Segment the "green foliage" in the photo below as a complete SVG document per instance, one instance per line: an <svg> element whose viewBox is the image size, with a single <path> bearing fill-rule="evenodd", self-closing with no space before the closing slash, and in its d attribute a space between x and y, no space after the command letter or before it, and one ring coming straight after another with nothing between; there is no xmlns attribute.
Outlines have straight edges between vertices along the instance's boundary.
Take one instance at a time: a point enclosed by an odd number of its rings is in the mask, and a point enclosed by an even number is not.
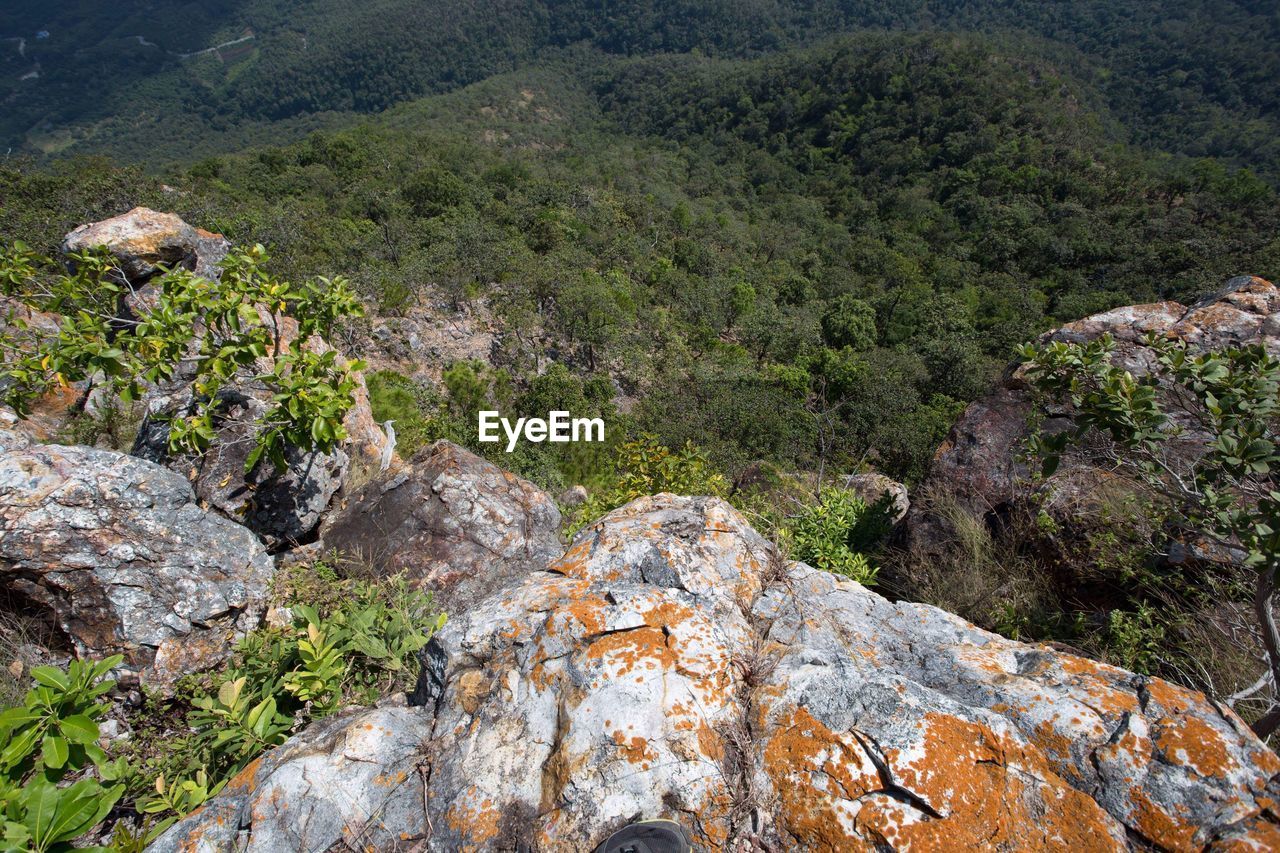
<svg viewBox="0 0 1280 853"><path fill-rule="evenodd" d="M1280 361L1259 344L1197 353L1183 340L1149 335L1145 344L1156 354L1149 372L1137 377L1113 361L1114 341L1108 336L1085 344L1058 342L1023 348L1028 380L1045 396L1071 405L1072 428L1053 434L1034 434L1029 448L1043 459L1042 473L1052 475L1068 447L1081 445L1092 435L1103 439L1102 457L1159 496L1170 507L1169 517L1184 531L1219 548L1242 552L1244 565L1254 573L1253 606L1275 682L1280 684L1280 647L1272 607L1280 564L1280 496L1273 474L1280 462ZM1163 638L1162 627L1139 609L1134 617L1113 615L1110 630L1116 652L1137 666L1150 666ZM1274 710L1257 721L1259 735L1267 736L1277 722Z"/></svg>
<svg viewBox="0 0 1280 853"><path fill-rule="evenodd" d="M1166 628L1154 610L1148 606L1142 605L1135 611L1113 610L1109 613L1104 645L1108 659L1114 664L1133 671L1145 674L1153 674L1166 646Z"/></svg>
<svg viewBox="0 0 1280 853"><path fill-rule="evenodd" d="M666 492L682 495L727 497L729 484L722 475L716 472L705 455L690 443L677 452L661 444L655 435L643 434L637 438L618 445L614 460L616 472L608 487L597 490L573 515L568 526L571 535L609 511L640 497Z"/></svg>
<svg viewBox="0 0 1280 853"><path fill-rule="evenodd" d="M371 412L375 420L381 423L391 419L397 436L397 451L403 458L409 458L419 449L435 440L448 436L448 426L439 419L440 402L431 390L394 371L380 370L366 375Z"/></svg>
<svg viewBox="0 0 1280 853"><path fill-rule="evenodd" d="M37 686L30 690L21 706L0 711L0 739L5 745L0 752L0 820L4 821L0 849L18 851L65 851L78 848L72 843L102 821L125 791L118 781L124 768L108 759L98 744L99 730L97 721L108 707L98 700L115 685L103 677L123 660L118 655L96 663L72 661L66 672L50 667L37 667L30 672Z"/></svg>
<svg viewBox="0 0 1280 853"><path fill-rule="evenodd" d="M283 572L276 591L294 617L289 627L256 630L240 642L234 659L208 689L193 684L194 696L181 731L161 733L148 743L136 746L142 766L134 793L140 813L159 819L147 831L150 839L215 794L228 780L264 751L278 745L311 720L321 718L348 704L367 704L388 693L411 688L417 682L418 653L446 620L434 609L430 595L411 588L401 576L374 583L340 579L325 562Z"/></svg>
<svg viewBox="0 0 1280 853"><path fill-rule="evenodd" d="M783 530L783 538L790 543L793 557L820 569L842 575L867 586L875 584L878 571L870 562L864 550L876 546L889 530L889 504L883 501L870 506L851 491L828 487L822 490L816 502L803 508L800 514L788 520Z"/></svg>
<svg viewBox="0 0 1280 853"><path fill-rule="evenodd" d="M1155 370L1139 378L1111 361L1114 342L1109 336L1084 344L1053 343L1024 349L1029 378L1042 393L1071 402L1075 429L1032 438L1031 449L1044 459L1043 474L1053 474L1066 448L1092 431L1101 432L1124 450L1123 462L1185 510L1188 525L1226 545L1244 547L1247 564L1273 573L1280 564L1280 493L1273 488L1271 475L1280 458L1276 428L1280 407L1280 362L1260 345L1194 354L1184 341L1149 336L1146 344L1156 352ZM1197 452L1185 452L1175 459L1164 451L1170 441L1195 442ZM1171 418L1169 406L1176 406L1180 419Z"/></svg>
<svg viewBox="0 0 1280 853"><path fill-rule="evenodd" d="M273 398L246 466L251 470L264 456L284 468L286 447L329 450L347 437L341 421L352 404L356 384L350 372L360 364L341 364L334 350L318 353L301 345L313 335L327 335L339 318L360 315L360 304L344 280L317 280L297 288L265 272L268 256L261 245L227 255L218 281L206 281L179 267L158 278L156 301L128 317L117 306L133 290L105 251L72 254L73 273L55 272L51 261L36 259L27 248L18 245L0 257L0 277L10 294L35 310L61 312L63 319L57 336L37 334L20 321L0 332L0 348L7 353L0 399L23 416L35 399L49 389L81 381L107 387L126 406L138 397L144 385L171 379L181 363L194 363L195 401L190 412L172 418L168 439L173 452L204 452L215 435L220 391L237 376L248 372L269 389ZM293 343L284 341L284 322L291 305L299 334ZM270 369L259 374L254 367L265 359Z"/></svg>
<svg viewBox="0 0 1280 853"><path fill-rule="evenodd" d="M984 389L1020 342L1065 319L1127 303L1196 296L1218 286L1224 270L1245 268L1267 276L1280 262L1280 205L1264 184L1219 162L1176 160L1116 144L1122 134L1093 87L1045 44L967 36L860 34L774 54L782 41L743 61L720 55L647 57L641 26L622 41L645 47L624 60L573 47L546 58L546 63L406 106L357 128L319 130L293 145L244 152L154 177L84 161L45 172L15 158L0 166L0 236L51 251L71 225L140 204L172 209L243 244L269 242L279 277L296 282L324 271L344 272L367 301L393 311L476 302L471 316L494 333L496 370L455 367L439 389L411 377L418 427L409 418L408 441L448 437L488 454L472 443L477 403L512 417L531 414L520 402L555 361L583 383L607 379L629 415L610 436L648 430L671 448L693 441L731 478L763 459L793 470L851 470L866 459L897 480L919 481L955 413ZM502 464L552 489L607 476L609 446L579 457L544 446L499 457ZM681 25L682 44L694 44L697 27Z"/></svg>

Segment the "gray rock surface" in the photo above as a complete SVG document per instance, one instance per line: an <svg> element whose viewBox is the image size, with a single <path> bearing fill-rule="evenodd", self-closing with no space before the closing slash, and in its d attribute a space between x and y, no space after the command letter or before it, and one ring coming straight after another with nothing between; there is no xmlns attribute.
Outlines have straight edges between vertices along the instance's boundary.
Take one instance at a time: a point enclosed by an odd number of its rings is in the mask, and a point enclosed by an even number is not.
<svg viewBox="0 0 1280 853"><path fill-rule="evenodd" d="M439 604L449 613L465 610L511 579L545 565L563 552L558 533L561 517L553 500L539 488L449 442L442 440L418 452L411 460L378 476L350 497L346 505L329 516L322 531L323 546L344 552L348 559L369 565L381 576L404 571L410 579L433 591Z"/></svg>
<svg viewBox="0 0 1280 853"><path fill-rule="evenodd" d="M175 214L159 212L138 206L124 214L103 221L81 225L66 235L62 245L63 254L104 247L116 258L120 271L131 284L140 285L158 272L162 266L167 268L184 267L207 279L218 275L217 265L227 254L231 244L224 237L189 225Z"/></svg>
<svg viewBox="0 0 1280 853"><path fill-rule="evenodd" d="M1061 411L1037 411L1018 364L1012 366L997 389L970 404L934 457L928 476L917 491L917 496L942 495L976 517L998 518L1016 510L1032 495L1029 472L1022 458L1033 416L1043 417L1042 428L1049 433L1068 424ZM1212 350L1257 342L1280 354L1280 288L1258 277L1242 276L1230 280L1220 291L1187 307L1175 302L1121 307L1074 322L1044 336L1045 340L1085 342L1110 334L1117 342L1113 361L1138 376L1149 371L1155 357L1144 341L1150 331L1184 340L1194 348ZM1093 468L1079 451L1066 454L1057 472L1039 488L1052 495L1057 506L1072 508L1054 519L1064 526L1063 538L1071 538L1072 516L1089 515L1084 511L1103 494L1096 487L1108 472ZM940 547L950 536L950 526L943 514L933 512L928 500L916 502L905 523L909 545L928 553ZM1192 429L1189 440L1170 444L1171 455L1194 451L1196 433ZM1168 407L1178 422L1176 406Z"/></svg>
<svg viewBox="0 0 1280 853"><path fill-rule="evenodd" d="M428 836L422 797L425 767L420 756L431 735L432 715L424 708L386 708L334 716L318 723L246 767L209 805L178 823L148 849L154 853L212 853L231 850L261 851L412 850L412 841Z"/></svg>
<svg viewBox="0 0 1280 853"><path fill-rule="evenodd" d="M842 483L844 488L852 491L860 498L869 504L874 504L883 499L887 493L890 497L890 518L895 524L905 518L910 508L910 501L906 486L880 473L869 472L844 476Z"/></svg>
<svg viewBox="0 0 1280 853"><path fill-rule="evenodd" d="M131 453L165 466L189 478L199 498L231 519L241 522L260 535L270 548L277 549L306 541L318 525L346 476L350 458L340 446L328 453L290 448L286 451L287 469L277 472L269 461L261 463L247 476L244 467L260 430L257 423L268 408L271 394L260 384L247 380L223 389L216 428L217 436L202 456L170 456L168 419L192 409L192 386L180 385L169 394L157 389L146 395L147 413Z"/></svg>
<svg viewBox="0 0 1280 853"><path fill-rule="evenodd" d="M1048 649L1004 640L930 606L893 603L850 581L781 559L736 511L720 500L663 495L634 501L584 531L567 553L543 570L512 577L480 603L454 616L431 644L414 707L376 709L324 724L297 737L160 840L156 850L226 849L234 832L239 849L270 851L305 837L319 849L336 841L372 849L503 850L590 850L620 826L639 817L672 817L688 827L699 849L1042 849L1209 848L1224 840L1274 850L1280 761L1228 710L1177 686ZM382 813L401 837L393 839L368 819Z"/></svg>
<svg viewBox="0 0 1280 853"><path fill-rule="evenodd" d="M50 610L81 656L97 658L119 652L151 682L163 684L188 671L216 663L227 655L233 636L258 624L274 565L259 541L246 529L200 507L189 484L179 476L149 462L113 452L82 447L34 446L0 452L0 582L9 592Z"/></svg>

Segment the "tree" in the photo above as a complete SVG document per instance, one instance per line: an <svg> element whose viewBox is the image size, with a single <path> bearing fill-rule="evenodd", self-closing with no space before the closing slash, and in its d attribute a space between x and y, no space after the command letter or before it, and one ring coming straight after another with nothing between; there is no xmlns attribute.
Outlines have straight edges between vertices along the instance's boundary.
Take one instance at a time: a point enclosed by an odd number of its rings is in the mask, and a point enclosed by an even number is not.
<svg viewBox="0 0 1280 853"><path fill-rule="evenodd" d="M1196 354L1183 341L1149 335L1147 343L1156 356L1151 372L1139 377L1112 362L1114 342L1109 335L1085 344L1056 342L1023 348L1028 378L1036 389L1072 406L1073 428L1052 435L1036 434L1031 449L1042 458L1045 476L1055 471L1065 450L1093 434L1103 439L1103 457L1165 498L1183 518L1188 529L1224 548L1243 555L1242 563L1253 573L1253 604L1269 667L1273 693L1272 707L1254 724L1255 733L1264 738L1280 727L1280 639L1273 610L1280 563L1280 484L1276 480L1280 416L1280 361L1259 344Z"/></svg>
<svg viewBox="0 0 1280 853"><path fill-rule="evenodd" d="M203 452L216 435L214 424L223 388L247 371L270 392L271 404L262 417L246 467L251 471L264 456L283 469L286 447L327 451L347 437L342 420L354 403L356 363L343 363L332 349L308 347L311 337L328 335L339 318L361 315L361 306L344 279L317 279L296 287L265 272L268 255L261 245L231 253L222 263L222 275L211 282L181 268L168 271L148 285L155 293L139 294L118 271L110 254L102 250L71 255L74 271L67 273L21 244L0 255L0 292L33 310L62 314L57 335L35 333L18 320L0 328L0 350L5 356L0 375L0 401L24 417L36 399L53 388L82 383L81 406L94 388L103 389L129 405L145 388L174 378L180 367L193 369L194 410L170 420L170 452Z"/></svg>

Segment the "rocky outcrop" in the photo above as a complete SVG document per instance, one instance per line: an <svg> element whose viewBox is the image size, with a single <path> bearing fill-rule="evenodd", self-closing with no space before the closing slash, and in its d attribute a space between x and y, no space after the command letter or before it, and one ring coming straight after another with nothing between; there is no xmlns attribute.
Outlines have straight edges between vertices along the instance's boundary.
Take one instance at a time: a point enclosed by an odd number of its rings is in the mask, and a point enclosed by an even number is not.
<svg viewBox="0 0 1280 853"><path fill-rule="evenodd" d="M882 500L886 500L887 504L886 509L889 520L895 524L906 516L910 508L910 501L906 486L882 474L874 472L846 475L842 481L843 488L850 490L869 505L873 505Z"/></svg>
<svg viewBox="0 0 1280 853"><path fill-rule="evenodd" d="M405 572L409 579L433 591L440 606L450 613L466 609L497 588L547 563L563 552L558 533L561 518L554 501L540 489L448 441L440 441L423 450L406 463L379 476L352 495L348 503L329 517L322 532L324 546L342 551L348 559L368 564L380 575Z"/></svg>
<svg viewBox="0 0 1280 853"><path fill-rule="evenodd" d="M1276 842L1280 762L1231 711L1174 685L1041 647L1007 641L927 605L893 603L850 581L784 560L723 500L663 495L634 501L584 531L568 552L541 571L512 576L480 603L453 616L431 645L414 708L360 711L305 732L249 769L211 803L168 831L155 849L223 849L232 836L246 850L325 849L337 843L373 848L590 850L621 825L640 817L671 817L687 827L701 849L962 849L1117 849L1146 845L1183 850Z"/></svg>
<svg viewBox="0 0 1280 853"><path fill-rule="evenodd" d="M327 453L287 450L287 468L278 473L268 462L245 474L245 463L262 429L258 421L272 404L272 394L253 374L271 370L265 358L253 369L244 371L221 390L216 430L209 452L200 456L170 455L168 421L195 408L190 365L161 387L148 387L143 395L144 419L132 450L134 454L172 469L191 481L200 500L258 533L273 551L309 542L337 492L348 482L353 455L361 471L377 463L384 437L373 421L363 380L359 380L355 404L344 421L350 439L341 447ZM100 246L110 252L131 289L120 309L122 316L140 316L151 308L157 285L146 283L164 268L184 267L207 279L215 279L231 245L224 237L192 227L175 214L136 208L121 216L79 227L64 237L63 250L66 254ZM303 346L323 352L330 346L319 338L298 342L295 322L284 317L281 340L284 346ZM54 400L52 408L64 415L69 401Z"/></svg>
<svg viewBox="0 0 1280 853"><path fill-rule="evenodd" d="M140 285L164 268L183 267L204 278L216 277L219 272L217 266L227 254L231 244L223 236L190 226L176 214L159 212L139 206L124 214L102 221L79 226L65 236L62 246L64 255L101 247L106 248L115 258L119 271L130 284Z"/></svg>
<svg viewBox="0 0 1280 853"><path fill-rule="evenodd" d="M349 457L340 446L329 452L286 449L287 468L278 472L270 462L263 462L246 474L246 463L261 431L260 420L270 407L272 395L265 386L247 379L222 389L215 427L217 435L204 455L171 455L169 451L169 420L194 410L192 385L180 384L168 394L156 388L143 398L148 410L131 452L135 455L166 466L189 479L200 499L260 535L270 548L278 549L306 542L317 527L348 473Z"/></svg>
<svg viewBox="0 0 1280 853"><path fill-rule="evenodd" d="M256 538L245 529L200 507L189 484L176 474L145 461L109 451L81 447L35 446L23 448L20 441L0 441L0 580L7 592L48 610L82 657L98 658L119 652L151 682L164 684L186 672L214 664L226 656L233 636L258 624L273 564Z"/></svg>
<svg viewBox="0 0 1280 853"><path fill-rule="evenodd" d="M1063 411L1037 412L1018 365L1012 366L998 389L969 405L936 454L918 496L943 494L976 517L1004 517L1030 496L1029 472L1022 458L1033 415L1043 415L1042 428L1050 432L1066 425ZM1280 292L1270 281L1244 276L1230 280L1222 290L1188 307L1174 301L1118 308L1071 323L1045 336L1047 340L1085 342L1109 333L1116 341L1114 361L1137 375L1149 372L1155 355L1144 343L1148 333L1173 336L1205 351L1252 343L1261 343L1280 354ZM1073 516L1104 492L1098 484L1107 479L1106 473L1092 468L1079 452L1067 454L1055 475L1037 488L1050 498L1047 506L1070 508L1056 520L1070 527ZM911 545L928 553L948 538L948 520L918 501L906 523ZM1183 445L1187 449L1196 443L1194 430ZM1178 453L1181 448L1171 443L1169 452Z"/></svg>
<svg viewBox="0 0 1280 853"><path fill-rule="evenodd" d="M420 755L431 735L432 715L421 708L389 708L335 716L314 725L284 745L259 758L226 785L221 795L197 812L176 824L148 850L152 853L192 853L248 849L260 851L410 850L406 842L428 835L422 797L425 768Z"/></svg>

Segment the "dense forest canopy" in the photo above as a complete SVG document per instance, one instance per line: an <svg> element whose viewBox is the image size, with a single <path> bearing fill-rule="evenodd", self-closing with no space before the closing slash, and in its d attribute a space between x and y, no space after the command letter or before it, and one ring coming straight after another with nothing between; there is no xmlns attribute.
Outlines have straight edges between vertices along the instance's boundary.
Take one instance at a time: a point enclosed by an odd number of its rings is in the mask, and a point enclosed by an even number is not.
<svg viewBox="0 0 1280 853"><path fill-rule="evenodd" d="M1019 344L1057 323L1120 304L1163 298L1193 299L1237 272L1280 273L1276 193L1265 181L1214 160L1175 159L1116 141L1115 120L1084 83L1029 46L980 36L866 34L748 60L677 54L619 59L577 46L536 66L393 109L371 124L312 135L300 143L207 159L153 178L91 161L61 165L52 173L13 159L3 171L1 235L51 246L73 224L141 203L172 210L242 242L265 241L286 276L347 274L388 315L408 310L425 296L490 305L503 329L502 378L476 381L528 390L546 351L582 381L610 380L634 428L652 430L673 447L694 440L732 477L760 458L789 466L850 466L872 457L888 473L916 480L959 409L982 391ZM538 458L508 463L552 483L569 476L565 462Z"/></svg>
<svg viewBox="0 0 1280 853"><path fill-rule="evenodd" d="M0 65L0 145L37 152L107 152L139 161L225 151L246 143L341 123L343 114L375 112L422 95L447 91L514 68L553 49L581 43L612 55L638 56L696 50L721 57L746 57L802 46L840 32L937 29L1035 38L1055 65L1088 82L1105 104L1125 121L1125 137L1144 146L1251 166L1272 181L1280 175L1276 111L1280 82L1273 47L1280 38L1280 9L1266 1L1144 3L1139 0L1074 0L1068 3L850 0L656 3L648 0L615 3L555 2L480 4L425 0L385 0L356 4L317 0L302 4L268 0L104 4L83 0L53 4L16 0L0 12Z"/></svg>

